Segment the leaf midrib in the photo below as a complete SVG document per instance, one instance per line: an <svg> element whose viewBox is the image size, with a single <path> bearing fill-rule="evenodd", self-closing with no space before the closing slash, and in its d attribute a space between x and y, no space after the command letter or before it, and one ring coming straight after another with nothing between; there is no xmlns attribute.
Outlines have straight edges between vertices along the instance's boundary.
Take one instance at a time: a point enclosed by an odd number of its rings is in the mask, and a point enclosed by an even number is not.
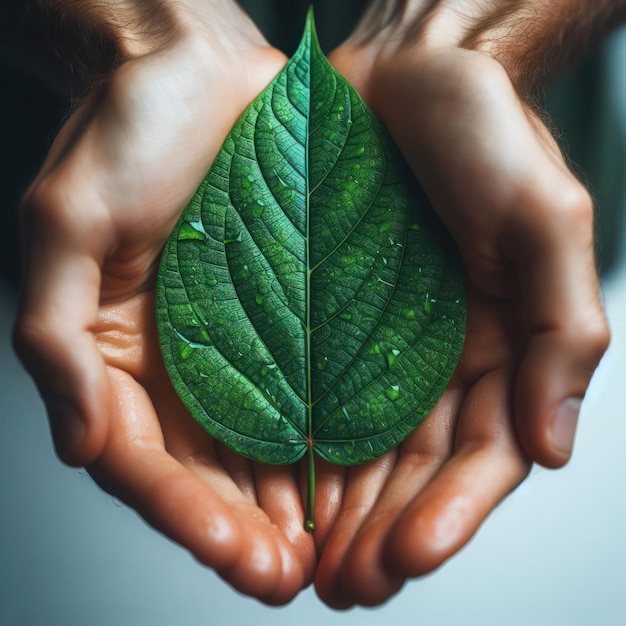
<svg viewBox="0 0 626 626"><path fill-rule="evenodd" d="M312 334L311 329L311 261L310 230L311 226L310 205L310 184L309 161L310 139L310 125L312 109L312 59L311 33L308 28L308 44L306 48L308 67L308 109L305 124L305 148L304 152L305 164L304 170L305 176L306 231L305 244L306 275L305 296L305 308L306 322L305 335L306 339L305 352L307 411L307 447L312 449L313 441L313 405L312 398L311 345Z"/></svg>

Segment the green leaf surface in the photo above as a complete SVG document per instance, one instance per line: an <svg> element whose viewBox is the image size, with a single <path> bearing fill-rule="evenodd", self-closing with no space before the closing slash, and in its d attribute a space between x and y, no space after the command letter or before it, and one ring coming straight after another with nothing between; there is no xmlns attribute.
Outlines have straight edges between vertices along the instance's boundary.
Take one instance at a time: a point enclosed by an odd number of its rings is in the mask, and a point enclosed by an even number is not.
<svg viewBox="0 0 626 626"><path fill-rule="evenodd" d="M332 68L318 46L311 14L300 47L285 67L244 113L225 142L212 167L167 241L160 267L157 290L157 319L162 356L174 386L190 413L208 433L241 454L264 463L289 464L314 451L332 463L354 465L378 457L400 443L430 411L443 392L460 356L465 335L465 306L462 275L457 254L382 126L348 82Z"/></svg>

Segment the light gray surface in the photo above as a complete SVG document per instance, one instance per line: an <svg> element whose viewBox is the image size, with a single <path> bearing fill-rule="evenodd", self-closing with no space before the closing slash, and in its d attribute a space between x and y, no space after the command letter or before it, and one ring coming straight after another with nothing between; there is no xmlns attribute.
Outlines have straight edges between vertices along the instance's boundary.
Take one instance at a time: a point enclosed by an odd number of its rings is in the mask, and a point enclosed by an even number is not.
<svg viewBox="0 0 626 626"><path fill-rule="evenodd" d="M303 626L323 623L352 624L395 624L453 625L614 626L626 624L626 453L626 421L624 413L624 372L626 368L626 264L625 260L604 282L606 304L613 333L613 343L594 378L582 413L574 460L562 471L537 470L490 518L469 546L435 574L411 583L382 609L332 613L308 589L286 608L272 609L240 596L175 545L153 532L128 508L119 506L82 472L62 466L52 452L44 411L32 384L11 353L9 335L15 305L0 287L0 524L0 624L10 626L112 626L230 624L253 622L255 626L296 624ZM626 90L623 78L617 93L626 112ZM615 45L626 60L626 42L623 36ZM621 76L622 65L615 65L616 75Z"/></svg>

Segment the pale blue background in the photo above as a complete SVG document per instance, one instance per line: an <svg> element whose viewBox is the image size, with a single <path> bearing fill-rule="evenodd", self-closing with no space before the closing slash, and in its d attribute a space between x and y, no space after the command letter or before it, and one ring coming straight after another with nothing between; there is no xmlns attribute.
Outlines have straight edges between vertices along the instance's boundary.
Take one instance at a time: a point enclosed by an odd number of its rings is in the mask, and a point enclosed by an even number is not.
<svg viewBox="0 0 626 626"><path fill-rule="evenodd" d="M268 608L235 593L211 572L197 564L188 554L147 527L131 510L116 503L94 485L88 475L60 465L53 453L43 408L32 384L11 353L9 331L14 313L13 298L0 286L0 624L10 626L110 626L232 624L251 622L256 626L340 624L449 625L617 626L626 624L626 413L624 409L626 357L626 259L604 281L606 304L613 333L613 343L593 381L583 410L574 459L566 469L556 472L538 469L489 519L470 545L438 572L410 584L383 608L336 613L324 607L310 589L285 608ZM626 127L626 80L622 69L626 58L626 34L613 39L614 94L624 111L622 133Z"/></svg>

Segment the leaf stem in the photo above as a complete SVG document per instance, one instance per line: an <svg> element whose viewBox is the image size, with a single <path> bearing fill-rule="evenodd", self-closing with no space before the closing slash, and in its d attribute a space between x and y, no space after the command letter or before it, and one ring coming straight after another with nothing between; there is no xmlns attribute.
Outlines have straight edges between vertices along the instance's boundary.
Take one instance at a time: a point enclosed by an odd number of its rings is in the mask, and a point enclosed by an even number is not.
<svg viewBox="0 0 626 626"><path fill-rule="evenodd" d="M315 529L314 513L315 505L315 457L312 442L308 446L307 456L308 464L307 487L307 502L305 527L306 531L313 533Z"/></svg>

